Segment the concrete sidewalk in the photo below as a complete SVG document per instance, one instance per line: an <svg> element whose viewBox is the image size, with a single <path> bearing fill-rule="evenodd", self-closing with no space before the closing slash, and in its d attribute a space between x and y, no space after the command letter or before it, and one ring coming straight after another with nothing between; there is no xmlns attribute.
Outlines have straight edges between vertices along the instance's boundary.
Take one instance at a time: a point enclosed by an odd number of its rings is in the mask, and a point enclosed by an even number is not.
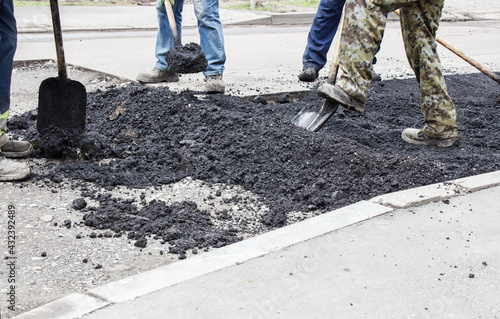
<svg viewBox="0 0 500 319"><path fill-rule="evenodd" d="M385 195L361 202L231 245L93 289L86 294L73 294L19 316L18 319L35 318L39 319L78 318L99 319L118 318L334 318L497 318L500 314L500 301L497 296L500 286L500 225L498 201L500 197L500 171L491 173Z"/></svg>
<svg viewBox="0 0 500 319"><path fill-rule="evenodd" d="M60 18L63 31L100 31L121 30L156 30L158 26L155 6L61 6L60 11ZM311 24L317 8L305 8L300 12L279 13L255 10L231 10L220 8L220 15L223 26L238 25L290 25ZM441 21L496 20L500 14L500 3L495 0L485 0L476 3L463 0L446 0ZM50 7L15 7L15 13L19 33L36 33L43 32L52 33L52 24ZM183 12L183 27L193 28L197 26L197 22L192 4L185 4ZM396 15L390 14L390 20L398 19Z"/></svg>

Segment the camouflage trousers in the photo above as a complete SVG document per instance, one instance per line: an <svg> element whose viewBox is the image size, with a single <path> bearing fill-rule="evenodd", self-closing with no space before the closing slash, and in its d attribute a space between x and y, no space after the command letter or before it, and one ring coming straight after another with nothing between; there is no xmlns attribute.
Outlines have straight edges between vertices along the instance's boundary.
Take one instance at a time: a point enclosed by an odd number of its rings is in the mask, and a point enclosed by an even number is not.
<svg viewBox="0 0 500 319"><path fill-rule="evenodd" d="M437 51L437 44L435 39L443 6L445 0L347 0L345 10L345 19L342 34L339 61L339 76L336 84L358 101L365 102L369 92L371 81L371 67L373 58L380 46L383 36L387 20L387 14L399 8L401 27L406 54L420 88L421 110L425 119L424 133L430 137L441 138L457 137L458 133L456 122L456 110L452 100L448 93L444 78L441 64Z"/></svg>

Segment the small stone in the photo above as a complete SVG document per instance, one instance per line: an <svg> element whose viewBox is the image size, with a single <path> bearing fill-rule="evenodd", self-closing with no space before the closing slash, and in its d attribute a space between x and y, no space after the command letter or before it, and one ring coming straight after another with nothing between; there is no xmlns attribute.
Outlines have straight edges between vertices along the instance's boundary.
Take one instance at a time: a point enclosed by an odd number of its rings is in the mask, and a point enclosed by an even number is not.
<svg viewBox="0 0 500 319"><path fill-rule="evenodd" d="M43 215L39 217L39 219L45 222L51 222L53 219L53 215L51 215L45 214L47 215Z"/></svg>
<svg viewBox="0 0 500 319"><path fill-rule="evenodd" d="M50 177L51 181L53 181L55 183L61 183L63 180L61 176L59 175L53 175Z"/></svg>
<svg viewBox="0 0 500 319"><path fill-rule="evenodd" d="M64 223L63 226L69 229L70 227L71 229L71 220L66 220L62 223Z"/></svg>
<svg viewBox="0 0 500 319"><path fill-rule="evenodd" d="M281 103L279 104L288 103L290 102L290 94L286 93L281 94L276 100L276 103Z"/></svg>
<svg viewBox="0 0 500 319"><path fill-rule="evenodd" d="M97 264L94 268L95 269L99 269L103 267L101 264Z"/></svg>
<svg viewBox="0 0 500 319"><path fill-rule="evenodd" d="M262 104L265 105L268 103L266 99L265 98L261 96L258 96L254 98L253 102L256 103Z"/></svg>
<svg viewBox="0 0 500 319"><path fill-rule="evenodd" d="M143 237L141 238L139 238L134 244L134 246L138 247L143 248L147 246L147 239Z"/></svg>
<svg viewBox="0 0 500 319"><path fill-rule="evenodd" d="M47 253L46 252L42 252L41 255L41 257L46 257L47 255Z"/></svg>
<svg viewBox="0 0 500 319"><path fill-rule="evenodd" d="M80 210L86 207L87 205L87 203L84 198L78 198L74 200L72 204L72 209L76 210Z"/></svg>

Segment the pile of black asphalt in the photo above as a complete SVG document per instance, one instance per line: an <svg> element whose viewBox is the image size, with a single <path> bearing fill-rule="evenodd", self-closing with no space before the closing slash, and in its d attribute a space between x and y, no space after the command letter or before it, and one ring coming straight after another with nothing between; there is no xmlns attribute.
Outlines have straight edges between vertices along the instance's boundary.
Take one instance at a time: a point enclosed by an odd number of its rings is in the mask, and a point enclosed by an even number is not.
<svg viewBox="0 0 500 319"><path fill-rule="evenodd" d="M34 157L54 158L35 170L30 181L65 180L81 192L81 199L73 207L86 213L82 222L90 228L129 236L138 246L145 245L145 238L157 239L169 243L171 252L183 254L187 251L222 246L241 240L242 223L237 220L230 226L220 227L216 219L231 219L230 212L202 210L192 201L169 204L157 200L146 202L143 195L135 200L114 198L108 193L94 190L89 184L111 191L118 186L140 189L174 183L188 177L212 185L218 184L235 185L253 193L269 209L255 221L267 230L289 224L289 213L326 212L383 194L494 171L500 170L500 109L498 84L481 74L463 74L446 77L448 88L456 106L460 138L457 144L449 148L425 147L408 144L401 139L401 132L408 127L421 128L423 124L418 87L415 79L396 79L373 83L364 115L341 108L318 133L309 132L291 124L290 120L305 106L322 101L313 90L298 101L292 101L286 93L273 103L250 101L230 95L205 95L201 92L185 91L176 94L165 87L148 87L135 84L88 93L86 134L82 135L54 131L54 135L40 136L35 129L36 113L32 112L12 117L8 127L15 137L31 140L36 147ZM99 205L84 205L85 199L97 200ZM236 196L231 200L236 204L245 199ZM220 195L214 190L213 197Z"/></svg>

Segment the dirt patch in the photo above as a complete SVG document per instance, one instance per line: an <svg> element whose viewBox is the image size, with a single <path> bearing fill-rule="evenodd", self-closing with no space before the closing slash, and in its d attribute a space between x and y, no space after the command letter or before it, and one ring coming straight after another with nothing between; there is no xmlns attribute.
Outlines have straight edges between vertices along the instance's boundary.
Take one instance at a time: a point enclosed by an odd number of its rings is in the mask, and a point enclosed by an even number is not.
<svg viewBox="0 0 500 319"><path fill-rule="evenodd" d="M497 119L500 114L498 85L481 74L447 76L449 90L457 107L461 143L451 148L421 147L407 144L399 137L405 127L421 127L423 122L419 107L419 91L414 79L384 81L373 85L366 107L366 113L362 115L340 108L320 132L312 133L291 125L290 121L301 108L312 103L322 103L314 91L295 102L280 97L280 103L261 104L226 95L206 95L190 91L174 93L163 87L153 88L131 84L124 87L93 91L88 94L87 131L84 143L72 147L76 152L64 154L62 161L50 161L36 168L31 178L36 181L52 181L47 186L57 188L55 181L64 179L74 188L81 189L82 198L99 204L81 207L86 226L129 236L139 245L144 245L144 237L160 240L169 244L170 252L184 254L188 250L223 246L241 239L240 232L255 233L282 226L318 213L322 213L382 194L493 171L500 169L500 146L497 139L500 134L500 125ZM225 202L257 212L251 221L234 215L234 210L200 209L188 200L168 205L160 200L146 201L144 195L127 200L113 198L106 192L120 186L136 189L168 185L186 178L203 181L213 189L204 200L209 201L221 196L216 185L237 186L256 195L258 200L251 205L245 196L234 196ZM11 119L9 126L15 137L24 137L39 146L39 137L35 127L36 114L29 112ZM39 158L46 155L37 147L34 157ZM96 186L89 190L88 183Z"/></svg>

